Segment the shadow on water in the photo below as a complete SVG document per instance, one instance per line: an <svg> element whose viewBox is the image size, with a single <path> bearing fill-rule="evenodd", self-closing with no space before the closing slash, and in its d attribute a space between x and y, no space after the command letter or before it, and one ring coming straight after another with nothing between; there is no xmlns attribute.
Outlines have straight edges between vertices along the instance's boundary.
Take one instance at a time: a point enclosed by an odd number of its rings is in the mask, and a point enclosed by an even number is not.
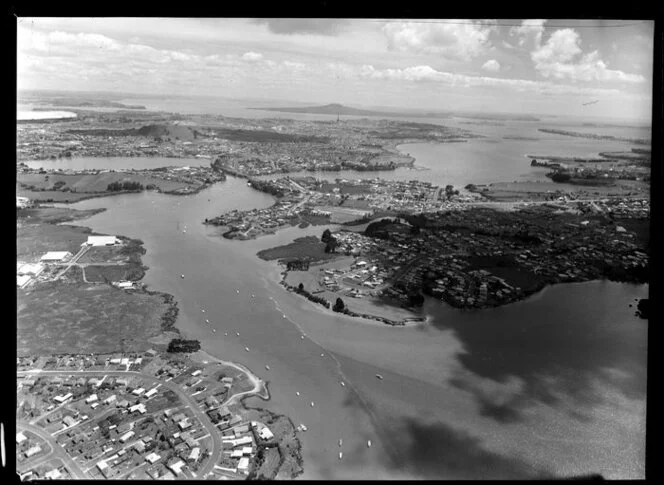
<svg viewBox="0 0 664 485"><path fill-rule="evenodd" d="M456 430L441 423L426 423L409 418L402 422L403 430L400 434L403 445L399 454L393 458L396 468L400 470L409 469L426 479L436 478L453 479L528 479L551 478L551 474L545 470L536 468L516 457L506 457L495 453L482 447L479 439L473 437L465 432Z"/></svg>
<svg viewBox="0 0 664 485"><path fill-rule="evenodd" d="M427 302L426 309L432 316L432 326L442 329L453 329L466 351L458 356L463 372L449 381L450 385L475 393L483 414L504 423L520 420L520 410L532 399L554 406L562 399L576 406L575 417L583 419L582 409L603 402L604 396L591 385L599 380L616 388L629 399L645 399L646 390L647 324L633 316L628 304L647 290L642 287L602 281L552 286L530 300L488 310L454 312L436 302ZM510 390L505 396L504 386L507 381ZM503 396L496 397L496 392L502 392Z"/></svg>

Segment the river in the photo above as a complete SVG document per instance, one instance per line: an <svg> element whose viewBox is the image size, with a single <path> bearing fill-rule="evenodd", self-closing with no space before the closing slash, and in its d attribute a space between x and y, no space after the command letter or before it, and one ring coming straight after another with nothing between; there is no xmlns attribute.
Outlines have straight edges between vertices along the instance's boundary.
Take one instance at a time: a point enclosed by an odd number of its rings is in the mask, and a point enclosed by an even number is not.
<svg viewBox="0 0 664 485"><path fill-rule="evenodd" d="M180 309L177 325L187 337L200 339L205 350L220 358L244 364L268 382L272 400L248 399L248 405L266 407L308 427L302 437L305 479L494 478L527 478L600 472L605 478L640 478L644 477L647 323L633 316L635 299L647 296L648 286L598 282L552 286L525 301L492 310L458 311L429 298L423 310L429 322L415 327L397 328L336 315L282 289L276 264L257 259L256 251L285 243L300 235L320 235L323 227L293 228L252 241L232 241L220 237L220 228L201 224L202 220L230 210L268 207L275 199L248 187L245 180L232 177L192 196L171 196L150 192L87 200L71 205L78 210L105 206L108 210L79 223L99 232L143 239L147 252L142 259L149 268L143 281L152 289L174 294ZM343 439L343 460L338 460L338 439ZM218 332L212 333L205 317Z"/></svg>

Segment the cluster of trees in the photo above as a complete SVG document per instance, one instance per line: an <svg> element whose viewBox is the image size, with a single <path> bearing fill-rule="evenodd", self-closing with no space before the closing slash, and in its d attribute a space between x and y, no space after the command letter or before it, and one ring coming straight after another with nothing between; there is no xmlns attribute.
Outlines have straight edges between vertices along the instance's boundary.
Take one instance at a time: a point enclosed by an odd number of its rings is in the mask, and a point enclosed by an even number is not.
<svg viewBox="0 0 664 485"><path fill-rule="evenodd" d="M309 268L310 262L307 260L295 260L293 261L288 261L286 264L287 270L289 271L293 270L298 271L307 271Z"/></svg>
<svg viewBox="0 0 664 485"><path fill-rule="evenodd" d="M446 196L448 199L452 197L451 196L455 195L459 195L459 191L454 189L453 185L447 185L445 188L445 192Z"/></svg>
<svg viewBox="0 0 664 485"><path fill-rule="evenodd" d="M338 312L343 312L346 308L344 303L342 299L338 297L333 307L332 308L333 311Z"/></svg>
<svg viewBox="0 0 664 485"><path fill-rule="evenodd" d="M321 241L326 244L325 249L325 253L334 253L340 244L337 240L331 233L329 229L327 229L322 233Z"/></svg>
<svg viewBox="0 0 664 485"><path fill-rule="evenodd" d="M141 183L137 182L126 181L121 183L117 181L110 183L107 187L107 191L111 191L134 190L143 190L144 186Z"/></svg>
<svg viewBox="0 0 664 485"><path fill-rule="evenodd" d="M185 353L194 352L200 350L200 343L198 340L172 339L168 346L167 352L172 353L178 353L187 352Z"/></svg>
<svg viewBox="0 0 664 485"><path fill-rule="evenodd" d="M571 174L566 172L562 172L556 171L549 175L554 182L561 183L567 182L571 180Z"/></svg>
<svg viewBox="0 0 664 485"><path fill-rule="evenodd" d="M276 197L282 197L286 194L285 190L270 181L265 181L254 179L250 179L249 182L252 187L263 192L273 195Z"/></svg>
<svg viewBox="0 0 664 485"><path fill-rule="evenodd" d="M298 287L290 287L297 293L305 297L309 300L322 305L326 307L326 308L330 308L330 302L326 299L322 297L316 296L304 289L303 283L299 283Z"/></svg>

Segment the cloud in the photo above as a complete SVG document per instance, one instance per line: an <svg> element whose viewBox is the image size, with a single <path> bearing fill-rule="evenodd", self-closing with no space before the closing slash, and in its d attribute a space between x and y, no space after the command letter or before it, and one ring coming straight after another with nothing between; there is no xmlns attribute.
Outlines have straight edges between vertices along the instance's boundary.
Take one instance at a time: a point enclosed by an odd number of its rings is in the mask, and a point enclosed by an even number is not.
<svg viewBox="0 0 664 485"><path fill-rule="evenodd" d="M381 79L395 81L420 82L436 82L450 86L461 87L481 87L508 88L518 92L533 92L541 94L554 95L564 94L594 96L609 95L614 96L621 93L618 89L589 88L559 84L546 81L533 81L529 80L466 75L435 70L431 66L425 65L414 66L402 69L376 69L371 65L363 65L358 72L360 77L371 79Z"/></svg>
<svg viewBox="0 0 664 485"><path fill-rule="evenodd" d="M528 39L532 37L534 39L535 45L539 46L541 43L541 39L544 32L544 25L547 21L543 19L526 19L528 20L523 20L521 26L517 27L512 27L509 32L509 35L518 37L518 42L520 46L524 45Z"/></svg>
<svg viewBox="0 0 664 485"><path fill-rule="evenodd" d="M492 59L487 61L482 65L482 69L492 72L497 72L499 71L501 67L500 63L496 60Z"/></svg>
<svg viewBox="0 0 664 485"><path fill-rule="evenodd" d="M609 69L606 63L601 59L597 50L584 54L580 46L581 42L579 34L572 29L561 29L555 31L548 39L544 45L538 45L531 53L531 58L535 65L535 69L546 78L561 79L568 79L574 81L618 81L632 83L646 82L642 75L630 74L622 71Z"/></svg>
<svg viewBox="0 0 664 485"><path fill-rule="evenodd" d="M249 62L254 62L259 61L263 58L262 54L250 51L251 52L247 52L242 55L242 59Z"/></svg>
<svg viewBox="0 0 664 485"><path fill-rule="evenodd" d="M399 51L432 54L438 54L444 57L457 60L468 61L487 52L492 46L488 35L497 28L489 22L476 23L460 21L460 23L408 22L390 22L385 24L382 30L387 39L389 49Z"/></svg>
<svg viewBox="0 0 664 485"><path fill-rule="evenodd" d="M350 21L346 19L318 19L296 18L276 18L274 19L256 19L255 22L261 24L266 24L269 31L276 34L283 34L287 35L298 34L308 34L334 36L343 31Z"/></svg>

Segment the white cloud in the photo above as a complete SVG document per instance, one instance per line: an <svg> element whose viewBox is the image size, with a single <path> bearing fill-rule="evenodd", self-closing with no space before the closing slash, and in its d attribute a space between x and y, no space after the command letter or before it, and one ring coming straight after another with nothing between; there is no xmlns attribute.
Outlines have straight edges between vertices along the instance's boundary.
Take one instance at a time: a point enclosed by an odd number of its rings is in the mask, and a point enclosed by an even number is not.
<svg viewBox="0 0 664 485"><path fill-rule="evenodd" d="M500 63L496 60L492 59L487 61L482 65L482 69L492 72L496 72L500 71L501 67Z"/></svg>
<svg viewBox="0 0 664 485"><path fill-rule="evenodd" d="M544 32L544 25L547 21L543 19L526 19L528 20L523 20L521 26L517 27L512 27L509 32L509 36L517 36L519 45L523 46L527 40L531 37L533 38L536 46L540 45L542 36Z"/></svg>
<svg viewBox="0 0 664 485"><path fill-rule="evenodd" d="M262 54L249 51L251 52L247 52L242 55L242 59L249 62L254 62L259 61L263 58Z"/></svg>
<svg viewBox="0 0 664 485"><path fill-rule="evenodd" d="M579 34L571 29L561 29L554 32L549 38L544 45L538 45L531 53L531 58L535 65L535 69L546 78L559 79L568 79L574 81L617 81L633 83L644 82L645 78L640 75L626 73L622 71L609 69L606 63L601 59L597 50L584 54L580 46L581 42Z"/></svg>
<svg viewBox="0 0 664 485"><path fill-rule="evenodd" d="M457 24L447 23L423 22L390 22L385 24L382 29L387 39L389 49L394 50L419 53L438 54L451 59L468 61L486 52L491 46L489 39L490 32L496 28L491 22L473 23L469 21L461 21Z"/></svg>
<svg viewBox="0 0 664 485"><path fill-rule="evenodd" d="M500 78L480 76L474 76L438 71L427 65L414 66L403 69L376 69L371 65L363 65L359 71L359 77L371 79L380 79L396 81L423 82L438 82L448 86L465 87L483 87L506 88L519 92L534 92L547 95L562 94L593 96L610 95L614 96L621 93L618 89L588 88L560 84L547 81L534 81L519 79Z"/></svg>

